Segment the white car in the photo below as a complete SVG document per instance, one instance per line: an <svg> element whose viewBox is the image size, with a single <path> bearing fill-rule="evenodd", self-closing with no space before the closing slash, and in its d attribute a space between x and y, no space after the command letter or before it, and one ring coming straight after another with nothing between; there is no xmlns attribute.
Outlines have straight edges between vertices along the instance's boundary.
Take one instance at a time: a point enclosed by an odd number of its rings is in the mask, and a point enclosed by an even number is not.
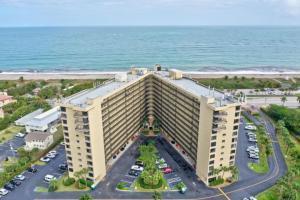
<svg viewBox="0 0 300 200"><path fill-rule="evenodd" d="M142 167L137 165L134 165L130 168L133 170L142 171L145 169Z"/></svg>
<svg viewBox="0 0 300 200"><path fill-rule="evenodd" d="M245 126L245 129L248 130L256 130L257 129L256 126L250 125Z"/></svg>
<svg viewBox="0 0 300 200"><path fill-rule="evenodd" d="M25 134L20 132L16 134L15 137L24 138L25 136Z"/></svg>
<svg viewBox="0 0 300 200"><path fill-rule="evenodd" d="M47 153L50 154L57 155L57 152L54 150Z"/></svg>
<svg viewBox="0 0 300 200"><path fill-rule="evenodd" d="M57 178L52 175L47 174L44 178L45 181L48 182L49 182L53 180L57 180L55 179Z"/></svg>
<svg viewBox="0 0 300 200"><path fill-rule="evenodd" d="M50 162L51 159L47 157L42 157L40 160L40 161L45 162Z"/></svg>
<svg viewBox="0 0 300 200"><path fill-rule="evenodd" d="M22 174L15 176L16 181L17 180L21 180L21 181L25 180L26 177L23 175Z"/></svg>
<svg viewBox="0 0 300 200"><path fill-rule="evenodd" d="M56 157L56 154L51 154L49 153L45 156L52 159Z"/></svg>
<svg viewBox="0 0 300 200"><path fill-rule="evenodd" d="M3 188L1 188L0 191L0 195L2 196L7 195L9 191Z"/></svg>
<svg viewBox="0 0 300 200"><path fill-rule="evenodd" d="M256 149L247 149L248 152L254 152L259 153L259 149L258 148Z"/></svg>
<svg viewBox="0 0 300 200"><path fill-rule="evenodd" d="M160 169L167 168L169 166L165 163L163 164L158 165L159 170Z"/></svg>

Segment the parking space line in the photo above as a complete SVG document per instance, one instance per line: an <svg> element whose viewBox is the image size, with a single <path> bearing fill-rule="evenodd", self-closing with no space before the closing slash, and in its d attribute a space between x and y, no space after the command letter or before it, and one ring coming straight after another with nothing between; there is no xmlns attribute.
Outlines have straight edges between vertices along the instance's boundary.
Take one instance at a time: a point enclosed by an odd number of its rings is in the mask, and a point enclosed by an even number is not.
<svg viewBox="0 0 300 200"><path fill-rule="evenodd" d="M218 186L218 190L223 194L223 197L224 195L227 200L231 200L230 199L226 194L227 193L223 193L225 192L220 188Z"/></svg>

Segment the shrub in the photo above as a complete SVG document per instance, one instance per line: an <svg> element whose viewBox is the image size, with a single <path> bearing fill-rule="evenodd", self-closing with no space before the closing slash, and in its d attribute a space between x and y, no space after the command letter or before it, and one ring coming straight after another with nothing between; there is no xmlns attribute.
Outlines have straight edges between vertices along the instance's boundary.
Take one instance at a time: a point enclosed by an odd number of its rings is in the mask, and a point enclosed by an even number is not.
<svg viewBox="0 0 300 200"><path fill-rule="evenodd" d="M51 181L50 181L48 190L49 192L53 192L57 190L58 188L58 181L57 180L53 180Z"/></svg>
<svg viewBox="0 0 300 200"><path fill-rule="evenodd" d="M86 187L86 185L81 183L82 182L76 181L76 188L79 189L85 189Z"/></svg>
<svg viewBox="0 0 300 200"><path fill-rule="evenodd" d="M67 178L63 180L63 185L65 186L69 186L75 183L75 179L73 178L67 177Z"/></svg>
<svg viewBox="0 0 300 200"><path fill-rule="evenodd" d="M146 184L142 178L140 178L139 177L138 182L142 188L147 189L156 189L161 188L163 184L163 180L161 178L159 181L157 185L150 185Z"/></svg>
<svg viewBox="0 0 300 200"><path fill-rule="evenodd" d="M93 182L88 180L83 179L79 179L80 183L83 185L90 187L93 185Z"/></svg>
<svg viewBox="0 0 300 200"><path fill-rule="evenodd" d="M127 183L125 182L120 182L117 184L117 188L121 190L127 189L126 188Z"/></svg>
<svg viewBox="0 0 300 200"><path fill-rule="evenodd" d="M216 186L224 183L224 179L223 178L219 178L210 182L210 186Z"/></svg>

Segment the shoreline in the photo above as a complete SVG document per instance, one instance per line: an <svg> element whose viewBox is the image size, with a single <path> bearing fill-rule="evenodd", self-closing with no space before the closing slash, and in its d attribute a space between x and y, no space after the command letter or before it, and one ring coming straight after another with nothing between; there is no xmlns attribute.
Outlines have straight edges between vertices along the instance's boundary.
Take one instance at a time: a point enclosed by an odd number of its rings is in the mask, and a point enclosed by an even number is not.
<svg viewBox="0 0 300 200"><path fill-rule="evenodd" d="M67 79L102 79L113 78L115 74L127 72L125 71L105 71L107 72L99 71L73 71L41 72L25 72L19 71L21 72L0 72L0 80L18 80L22 75L25 80L44 80ZM256 78L300 78L300 71L270 71L248 70L237 70L235 71L183 71L184 75L191 78L221 78L225 76L232 77L236 76L240 77L243 76L249 78L253 77Z"/></svg>

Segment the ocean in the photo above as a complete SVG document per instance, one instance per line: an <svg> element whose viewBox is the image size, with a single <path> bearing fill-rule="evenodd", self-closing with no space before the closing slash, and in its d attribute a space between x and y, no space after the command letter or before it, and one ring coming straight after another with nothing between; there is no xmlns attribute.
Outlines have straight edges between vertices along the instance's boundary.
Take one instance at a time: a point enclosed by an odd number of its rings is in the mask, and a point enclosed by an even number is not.
<svg viewBox="0 0 300 200"><path fill-rule="evenodd" d="M134 66L142 66L149 67L160 63L163 67L194 71L211 71L257 70L300 70L300 27L242 27L236 26L222 27L200 26L198 27L62 27L0 28L0 68L1 72L8 71L79 71L85 70L92 71L122 71Z"/></svg>

